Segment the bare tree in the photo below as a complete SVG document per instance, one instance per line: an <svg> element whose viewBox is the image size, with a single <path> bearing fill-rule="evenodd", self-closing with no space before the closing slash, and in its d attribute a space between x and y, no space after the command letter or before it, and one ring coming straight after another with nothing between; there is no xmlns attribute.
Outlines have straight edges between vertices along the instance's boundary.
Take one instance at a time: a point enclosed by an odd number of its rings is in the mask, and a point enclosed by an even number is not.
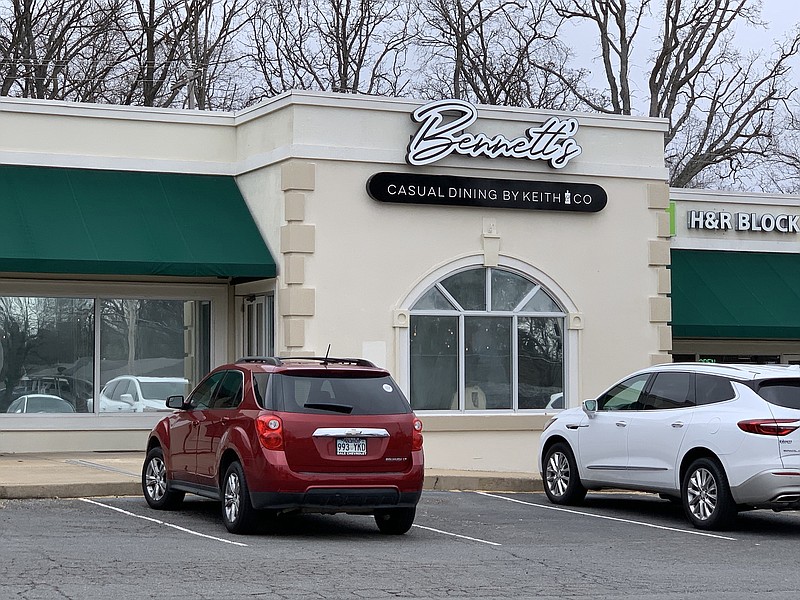
<svg viewBox="0 0 800 600"><path fill-rule="evenodd" d="M400 95L409 81L404 69L411 32L409 27L413 4L402 0L260 0L251 14L250 55L252 62L262 79L261 85L254 90L254 99L275 95L289 89L313 89L355 93Z"/></svg>
<svg viewBox="0 0 800 600"><path fill-rule="evenodd" d="M238 31L243 25L241 19L244 14L245 0L230 0L223 2L208 0L133 0L134 10L123 26L127 33L128 44L135 58L128 66L127 90L121 103L151 106L173 106L177 104L191 107L216 108L216 100L210 96L221 78L228 75L228 67L236 63L231 49ZM223 103L234 104L231 94L226 94Z"/></svg>
<svg viewBox="0 0 800 600"><path fill-rule="evenodd" d="M247 23L247 0L228 0L209 3L196 12L188 30L185 50L181 58L186 67L185 76L174 84L173 88L185 86L185 104L188 108L229 110L240 105L246 95L242 89L239 74L243 61L237 38Z"/></svg>
<svg viewBox="0 0 800 600"><path fill-rule="evenodd" d="M798 53L800 38L797 33L782 43L776 44L772 57L762 61L757 54L744 55L733 44L733 29L735 24L760 26L760 5L752 0L666 0L659 14L660 26L659 43L652 56L645 101L648 116L669 119L669 130L665 137L666 158L672 186L687 187L709 183L720 178L734 180L754 167L756 161L770 157L774 148L776 133L773 115L775 108L792 96L795 90L786 82L790 59ZM597 32L603 71L608 88L608 104L598 103L582 88L566 84L587 107L600 112L631 114L637 99L633 97L630 62L632 51L650 7L650 0L616 0L612 2L599 0L550 0L558 13L568 19L579 19L593 24ZM550 70L551 75L559 77L558 70Z"/></svg>
<svg viewBox="0 0 800 600"><path fill-rule="evenodd" d="M566 82L577 88L586 77L586 71L567 69L570 52L556 37L560 19L549 11L546 3L529 0L426 0L421 11L422 21L418 42L424 54L432 54L433 59L424 63L421 80L416 87L423 95L431 97L442 96L469 99L486 104L568 109L574 108L578 103ZM540 62L559 72L558 78L539 66Z"/></svg>
<svg viewBox="0 0 800 600"><path fill-rule="evenodd" d="M128 56L124 40L116 26L124 4L123 0L13 0L0 10L0 94L45 99L65 99L77 101L97 101L103 99L109 80Z"/></svg>

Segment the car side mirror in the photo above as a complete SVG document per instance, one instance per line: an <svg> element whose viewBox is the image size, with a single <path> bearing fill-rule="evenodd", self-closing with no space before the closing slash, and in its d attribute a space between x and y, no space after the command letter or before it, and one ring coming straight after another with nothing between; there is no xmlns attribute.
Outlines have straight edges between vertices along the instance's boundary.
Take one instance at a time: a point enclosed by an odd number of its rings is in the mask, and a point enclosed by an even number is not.
<svg viewBox="0 0 800 600"><path fill-rule="evenodd" d="M128 404L133 405L134 404L133 395L131 394L121 394L120 397L120 401L124 402Z"/></svg>
<svg viewBox="0 0 800 600"><path fill-rule="evenodd" d="M173 409L186 410L192 407L191 406L182 395L175 395L169 396L166 400L166 407Z"/></svg>
<svg viewBox="0 0 800 600"><path fill-rule="evenodd" d="M593 399L588 399L583 401L582 406L583 411L590 417L593 417L597 411L597 400Z"/></svg>

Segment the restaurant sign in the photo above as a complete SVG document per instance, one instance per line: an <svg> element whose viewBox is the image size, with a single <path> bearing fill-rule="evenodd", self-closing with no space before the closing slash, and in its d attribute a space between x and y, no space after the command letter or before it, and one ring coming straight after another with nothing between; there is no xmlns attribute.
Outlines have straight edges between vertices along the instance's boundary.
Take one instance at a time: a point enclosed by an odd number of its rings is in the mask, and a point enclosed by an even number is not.
<svg viewBox="0 0 800 600"><path fill-rule="evenodd" d="M607 205L607 194L603 188L594 184L563 183L557 182L449 176L387 172L379 172L370 177L367 183L367 192L374 199L383 202L454 206L462 206L579 212L599 212Z"/></svg>
<svg viewBox="0 0 800 600"><path fill-rule="evenodd" d="M492 136L482 133L471 133L464 131L478 119L477 109L471 104L461 100L448 99L431 102L418 108L411 115L413 121L421 125L412 137L407 150L406 161L415 166L427 165L442 159L453 153L474 157L483 156L490 158L505 157L547 161L552 168L561 169L572 159L581 154L583 148L572 138L578 132L578 121L573 118L562 119L552 116L541 125L528 127L523 135L510 139L498 134Z"/></svg>

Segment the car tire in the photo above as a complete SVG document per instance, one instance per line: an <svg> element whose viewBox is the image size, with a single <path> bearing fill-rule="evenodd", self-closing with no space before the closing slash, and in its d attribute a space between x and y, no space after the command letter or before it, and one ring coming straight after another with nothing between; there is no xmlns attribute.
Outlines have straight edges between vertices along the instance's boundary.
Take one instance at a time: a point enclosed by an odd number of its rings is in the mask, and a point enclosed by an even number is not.
<svg viewBox="0 0 800 600"><path fill-rule="evenodd" d="M545 454L543 463L544 477L543 486L546 494L550 501L556 504L567 505L578 504L583 500L587 492L586 488L582 484L579 477L576 461L569 445L562 443L556 443L548 449Z"/></svg>
<svg viewBox="0 0 800 600"><path fill-rule="evenodd" d="M728 528L733 522L737 514L737 508L732 496L724 470L718 461L710 458L700 458L691 463L683 478L681 489L681 496L684 510L689 521L697 528L707 530L718 530Z"/></svg>
<svg viewBox="0 0 800 600"><path fill-rule="evenodd" d="M185 496L185 492L170 489L163 452L160 447L154 447L147 454L142 470L142 490L149 507L159 510L171 510L179 507Z"/></svg>
<svg viewBox="0 0 800 600"><path fill-rule="evenodd" d="M245 475L241 464L237 461L229 464L222 481L221 508L223 521L228 531L237 534L246 534L252 531L257 511L253 508Z"/></svg>
<svg viewBox="0 0 800 600"><path fill-rule="evenodd" d="M379 530L382 534L393 535L400 535L404 534L410 530L413 524L415 517L416 508L394 508L392 509L386 509L376 510L374 517Z"/></svg>

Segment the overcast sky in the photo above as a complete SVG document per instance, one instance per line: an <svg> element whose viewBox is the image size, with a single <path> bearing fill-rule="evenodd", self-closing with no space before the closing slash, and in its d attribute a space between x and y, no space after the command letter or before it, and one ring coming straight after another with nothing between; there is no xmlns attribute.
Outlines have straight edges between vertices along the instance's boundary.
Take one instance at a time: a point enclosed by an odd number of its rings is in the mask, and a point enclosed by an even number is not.
<svg viewBox="0 0 800 600"><path fill-rule="evenodd" d="M743 50L765 53L767 57L773 49L776 40L782 39L800 24L800 0L763 0L762 11L762 19L769 25L766 29L743 25L736 30L736 39ZM569 24L562 30L562 40L570 45L576 53L576 64L590 66L596 75L594 79L598 87L606 87L599 55L599 49L597 45L595 29L587 25L577 26ZM641 37L634 50L634 71L641 86L646 87L648 60L654 45L644 43L647 37ZM793 78L800 88L800 57L796 57L792 63ZM654 20L647 24L655 37L658 31L658 24ZM664 0L654 0L653 5L654 13ZM636 111L641 114L643 106L637 105ZM639 94L640 101L644 94Z"/></svg>

